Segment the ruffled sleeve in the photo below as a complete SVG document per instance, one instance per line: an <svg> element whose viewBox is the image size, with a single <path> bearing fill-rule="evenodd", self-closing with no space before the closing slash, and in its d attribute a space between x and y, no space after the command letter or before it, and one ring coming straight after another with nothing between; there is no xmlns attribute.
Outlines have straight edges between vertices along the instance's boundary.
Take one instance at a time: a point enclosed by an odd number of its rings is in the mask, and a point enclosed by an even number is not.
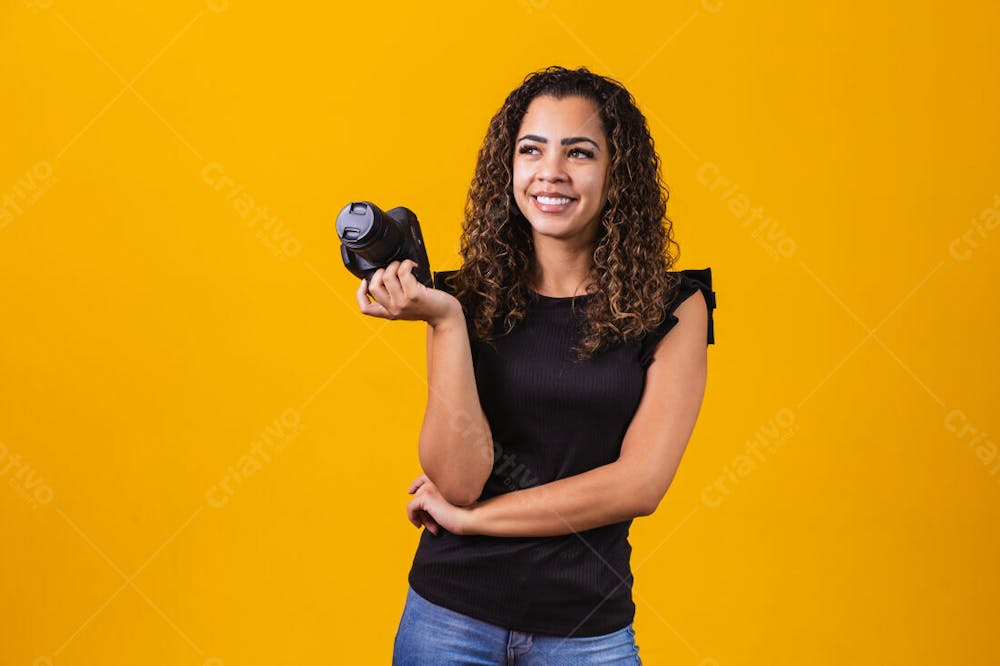
<svg viewBox="0 0 1000 666"><path fill-rule="evenodd" d="M454 289L445 283L445 278L450 276L457 272L457 268L456 270L438 271L433 274L433 284L434 288L448 293L452 295L455 295Z"/></svg>
<svg viewBox="0 0 1000 666"><path fill-rule="evenodd" d="M701 291L705 299L708 311L707 344L715 344L713 313L716 306L715 293L712 289L711 267L703 269L688 269L679 271L680 281L674 298L667 310L665 317L659 326L648 333L641 343L640 361L644 369L652 362L653 354L658 343L680 320L673 314L682 303L697 291Z"/></svg>

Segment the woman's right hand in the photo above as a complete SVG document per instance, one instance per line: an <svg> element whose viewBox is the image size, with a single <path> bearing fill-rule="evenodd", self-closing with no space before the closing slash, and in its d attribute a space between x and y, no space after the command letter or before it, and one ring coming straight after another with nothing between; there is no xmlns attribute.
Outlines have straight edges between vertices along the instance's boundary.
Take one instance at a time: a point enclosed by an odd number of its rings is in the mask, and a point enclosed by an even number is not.
<svg viewBox="0 0 1000 666"><path fill-rule="evenodd" d="M461 304L453 295L437 289L430 288L418 281L411 272L416 263L410 259L394 261L384 268L380 268L372 275L370 285L363 278L356 293L361 312L368 315L393 320L423 320L434 326L453 316L463 314ZM373 298L375 302L368 302L368 295Z"/></svg>

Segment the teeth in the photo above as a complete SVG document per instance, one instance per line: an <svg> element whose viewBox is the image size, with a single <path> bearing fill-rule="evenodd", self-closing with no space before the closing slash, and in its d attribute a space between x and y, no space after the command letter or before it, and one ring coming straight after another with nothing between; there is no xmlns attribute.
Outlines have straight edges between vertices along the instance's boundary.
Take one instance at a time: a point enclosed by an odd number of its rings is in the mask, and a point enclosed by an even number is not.
<svg viewBox="0 0 1000 666"><path fill-rule="evenodd" d="M537 200L541 203L548 205L561 205L569 203L573 199L567 198L553 198L541 196L536 196Z"/></svg>

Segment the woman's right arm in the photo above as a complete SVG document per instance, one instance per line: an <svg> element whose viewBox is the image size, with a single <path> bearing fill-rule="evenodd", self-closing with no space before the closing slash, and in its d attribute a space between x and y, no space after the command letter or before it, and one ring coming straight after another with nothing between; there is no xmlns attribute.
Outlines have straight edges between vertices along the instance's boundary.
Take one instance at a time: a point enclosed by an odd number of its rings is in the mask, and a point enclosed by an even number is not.
<svg viewBox="0 0 1000 666"><path fill-rule="evenodd" d="M422 320L427 322L427 354L428 400L418 444L418 456L424 472L449 502L458 506L472 504L478 499L493 467L493 447L491 431L479 401L465 316L460 302L452 294L423 285L412 275L413 261L408 259L401 262L395 261L373 273L370 286L363 280L356 295L363 314L390 319ZM369 304L366 294L371 295L376 301Z"/></svg>
<svg viewBox="0 0 1000 666"><path fill-rule="evenodd" d="M472 361L471 348L464 314L456 299L458 308L445 317L427 325L427 356L428 400L418 445L418 455L424 472L435 484L448 501L458 506L470 505L478 499L493 468L493 447L491 431L479 400Z"/></svg>

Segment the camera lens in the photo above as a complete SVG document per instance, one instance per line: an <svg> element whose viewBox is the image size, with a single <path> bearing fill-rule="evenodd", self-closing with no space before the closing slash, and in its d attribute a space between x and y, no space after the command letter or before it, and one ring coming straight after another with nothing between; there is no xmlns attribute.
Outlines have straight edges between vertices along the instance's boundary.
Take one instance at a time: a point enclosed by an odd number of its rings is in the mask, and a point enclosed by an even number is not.
<svg viewBox="0 0 1000 666"><path fill-rule="evenodd" d="M370 202L351 202L342 209L337 217L336 228L341 241L346 247L374 264L387 264L392 261L403 245L402 234L397 221Z"/></svg>

